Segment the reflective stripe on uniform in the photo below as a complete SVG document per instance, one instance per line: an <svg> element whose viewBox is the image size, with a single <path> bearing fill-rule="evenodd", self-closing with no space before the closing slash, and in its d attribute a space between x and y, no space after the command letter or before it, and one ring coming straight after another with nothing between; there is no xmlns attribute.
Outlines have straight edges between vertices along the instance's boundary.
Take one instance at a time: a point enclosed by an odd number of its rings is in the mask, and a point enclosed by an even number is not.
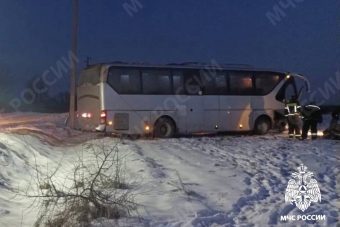
<svg viewBox="0 0 340 227"><path fill-rule="evenodd" d="M299 114L298 109L302 106L300 106L296 103L288 103L287 105L286 103L285 110L286 110L288 114L293 115L297 115Z"/></svg>
<svg viewBox="0 0 340 227"><path fill-rule="evenodd" d="M320 110L320 107L315 105L308 105L305 107L309 108L307 107L316 108Z"/></svg>

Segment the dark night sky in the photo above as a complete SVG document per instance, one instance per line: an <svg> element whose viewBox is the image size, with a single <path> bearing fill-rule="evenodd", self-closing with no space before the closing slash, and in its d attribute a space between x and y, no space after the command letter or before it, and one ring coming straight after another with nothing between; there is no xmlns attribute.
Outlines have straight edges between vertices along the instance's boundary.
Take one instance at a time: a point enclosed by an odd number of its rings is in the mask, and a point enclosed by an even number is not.
<svg viewBox="0 0 340 227"><path fill-rule="evenodd" d="M138 0L143 6L132 18L124 9L122 4L131 2L131 0L80 0L80 19L79 52L82 63L88 55L96 62L117 60L162 63L190 61L209 62L213 59L220 63L246 63L261 67L272 68L298 72L308 76L315 87L319 86L330 77L335 77L336 70L340 70L339 56L340 44L340 2L336 0L306 0L296 4L296 7L282 8L286 15L276 26L272 25L266 15L279 1L255 0L170 0ZM67 0L50 1L42 0L27 1L21 0L0 0L0 66L9 68L13 79L7 83L22 85L25 79L40 74L65 56L70 47L70 39L71 1Z"/></svg>

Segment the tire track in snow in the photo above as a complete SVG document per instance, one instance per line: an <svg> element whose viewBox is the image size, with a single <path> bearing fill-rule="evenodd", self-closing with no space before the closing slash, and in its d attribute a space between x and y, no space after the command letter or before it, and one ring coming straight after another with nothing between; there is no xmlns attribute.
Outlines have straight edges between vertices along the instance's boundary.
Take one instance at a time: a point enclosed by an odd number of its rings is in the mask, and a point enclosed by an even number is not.
<svg viewBox="0 0 340 227"><path fill-rule="evenodd" d="M155 160L155 159L145 154L145 149L140 145L138 144L141 142L137 141L133 143L131 142L127 143L127 145L130 145L141 158L140 160L141 160L146 163L147 167L148 167L148 171L150 171L151 176L152 176L156 179L165 178L167 177L167 173L165 173L166 168Z"/></svg>

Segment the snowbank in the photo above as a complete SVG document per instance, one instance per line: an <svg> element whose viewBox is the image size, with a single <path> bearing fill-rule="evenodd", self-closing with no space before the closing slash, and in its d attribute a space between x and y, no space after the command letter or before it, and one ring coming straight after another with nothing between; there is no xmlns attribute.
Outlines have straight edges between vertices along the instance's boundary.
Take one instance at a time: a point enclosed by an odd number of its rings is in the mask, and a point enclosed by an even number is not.
<svg viewBox="0 0 340 227"><path fill-rule="evenodd" d="M72 165L80 151L84 151L84 143L96 143L114 146L118 141L121 154L125 157L126 169L126 178L133 188L137 202L144 206L138 210L139 216L117 220L96 220L92 226L241 226L252 224L256 226L287 225L295 226L306 222L280 222L280 215L302 214L295 206L285 203L284 194L291 175L302 162L314 173L321 190L322 202L312 204L305 213L326 214L327 221L317 223L322 226L335 226L339 218L339 180L340 143L328 140L304 141L288 140L285 135L247 136L231 136L145 140L120 140L113 138L101 138L95 134L81 133L69 130L63 126L64 115L46 115L44 121L36 121L31 119L22 126L16 125L3 127L0 136L0 220L0 226L32 226L39 212L30 199L19 195L35 178L35 164L45 168L52 169L61 163L61 174L68 174Z"/></svg>

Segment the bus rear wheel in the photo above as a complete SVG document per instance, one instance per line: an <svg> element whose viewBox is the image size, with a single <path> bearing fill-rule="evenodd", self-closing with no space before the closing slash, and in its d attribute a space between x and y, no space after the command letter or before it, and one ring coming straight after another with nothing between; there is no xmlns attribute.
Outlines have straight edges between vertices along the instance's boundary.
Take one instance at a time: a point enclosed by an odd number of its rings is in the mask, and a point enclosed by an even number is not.
<svg viewBox="0 0 340 227"><path fill-rule="evenodd" d="M264 135L268 133L268 132L271 128L271 123L270 119L269 119L266 117L261 117L256 120L254 130L255 134L262 135Z"/></svg>
<svg viewBox="0 0 340 227"><path fill-rule="evenodd" d="M155 123L154 130L154 136L158 138L170 138L174 137L176 129L176 127L174 123L170 118L162 117Z"/></svg>

